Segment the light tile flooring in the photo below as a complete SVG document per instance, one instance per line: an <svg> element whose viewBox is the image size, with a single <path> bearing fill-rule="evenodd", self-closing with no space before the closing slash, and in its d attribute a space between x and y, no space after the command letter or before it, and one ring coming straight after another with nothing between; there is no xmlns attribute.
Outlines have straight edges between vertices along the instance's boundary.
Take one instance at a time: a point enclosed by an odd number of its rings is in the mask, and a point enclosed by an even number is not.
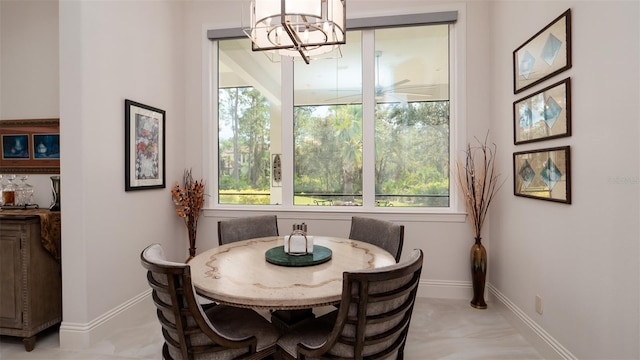
<svg viewBox="0 0 640 360"><path fill-rule="evenodd" d="M413 315L405 352L405 360L439 359L542 359L541 355L518 333L490 303L488 310L478 310L470 307L468 301L461 300L418 298ZM35 359L48 360L64 359L74 360L161 359L162 338L159 324L153 311L140 315L139 326L124 329L87 350L60 350L57 330L48 331L38 336L35 349L31 352L25 352L21 339L4 336L0 337L0 359L5 360Z"/></svg>

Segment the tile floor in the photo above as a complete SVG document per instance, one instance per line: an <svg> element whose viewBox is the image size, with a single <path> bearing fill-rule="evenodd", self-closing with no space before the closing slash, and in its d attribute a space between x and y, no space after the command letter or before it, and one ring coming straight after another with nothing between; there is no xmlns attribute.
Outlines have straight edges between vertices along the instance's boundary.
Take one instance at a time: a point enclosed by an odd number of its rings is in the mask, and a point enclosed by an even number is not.
<svg viewBox="0 0 640 360"><path fill-rule="evenodd" d="M405 351L405 360L439 359L542 359L541 355L506 321L497 309L492 308L490 302L488 310L478 310L471 308L466 300L419 298L416 303ZM161 359L162 334L154 312L140 314L139 325L131 328L126 328L86 350L60 350L59 345L58 332L54 329L38 336L35 349L31 352L25 352L20 338L0 336L0 359L5 360L35 359L44 360L68 359L73 360L94 360Z"/></svg>

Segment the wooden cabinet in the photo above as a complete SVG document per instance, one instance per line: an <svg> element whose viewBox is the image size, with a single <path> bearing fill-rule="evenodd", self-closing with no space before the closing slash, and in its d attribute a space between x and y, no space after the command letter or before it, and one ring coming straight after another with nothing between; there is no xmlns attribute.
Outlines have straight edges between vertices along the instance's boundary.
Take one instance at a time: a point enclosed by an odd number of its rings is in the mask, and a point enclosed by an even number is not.
<svg viewBox="0 0 640 360"><path fill-rule="evenodd" d="M62 302L61 269L60 262L53 257L42 245L40 229L40 217L36 215L10 215L0 214L0 335L6 335L22 337L27 352L33 350L37 333L47 328L60 323L62 319Z"/></svg>

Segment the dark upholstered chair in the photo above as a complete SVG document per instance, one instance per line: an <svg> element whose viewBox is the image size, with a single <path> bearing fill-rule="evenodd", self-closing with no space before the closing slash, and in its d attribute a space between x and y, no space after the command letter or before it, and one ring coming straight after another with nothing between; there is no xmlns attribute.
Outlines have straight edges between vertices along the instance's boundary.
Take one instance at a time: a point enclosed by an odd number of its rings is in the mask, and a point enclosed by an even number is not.
<svg viewBox="0 0 640 360"><path fill-rule="evenodd" d="M152 244L141 252L141 264L148 270L147 279L153 291L152 296L157 309L157 315L162 327L162 331L165 341L162 351L164 359L222 359L263 359L275 353L276 343L279 333L265 318L252 310L214 304L206 309L198 303L192 283L189 265L167 261L162 248L159 244Z"/></svg>
<svg viewBox="0 0 640 360"><path fill-rule="evenodd" d="M278 341L278 355L283 359L343 359L403 359L403 355L423 263L423 252L417 248L401 263L382 268L344 273L342 297L338 310L303 324L284 334Z"/></svg>
<svg viewBox="0 0 640 360"><path fill-rule="evenodd" d="M352 219L349 239L367 242L386 250L394 256L398 263L402 252L404 237L404 225L400 225L387 221L369 218L353 216Z"/></svg>
<svg viewBox="0 0 640 360"><path fill-rule="evenodd" d="M221 221L218 222L218 235L219 245L227 244L233 242L255 238L274 236L278 236L277 216L273 215L264 215L262 216L254 216Z"/></svg>

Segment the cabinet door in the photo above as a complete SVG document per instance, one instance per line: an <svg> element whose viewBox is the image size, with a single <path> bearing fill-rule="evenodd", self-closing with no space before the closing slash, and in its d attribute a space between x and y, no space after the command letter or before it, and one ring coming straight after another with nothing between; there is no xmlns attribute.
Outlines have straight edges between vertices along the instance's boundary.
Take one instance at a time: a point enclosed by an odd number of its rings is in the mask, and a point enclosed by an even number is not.
<svg viewBox="0 0 640 360"><path fill-rule="evenodd" d="M13 328L22 328L22 307L23 301L22 277L22 265L21 247L22 227L15 223L13 224L0 224L0 327Z"/></svg>

